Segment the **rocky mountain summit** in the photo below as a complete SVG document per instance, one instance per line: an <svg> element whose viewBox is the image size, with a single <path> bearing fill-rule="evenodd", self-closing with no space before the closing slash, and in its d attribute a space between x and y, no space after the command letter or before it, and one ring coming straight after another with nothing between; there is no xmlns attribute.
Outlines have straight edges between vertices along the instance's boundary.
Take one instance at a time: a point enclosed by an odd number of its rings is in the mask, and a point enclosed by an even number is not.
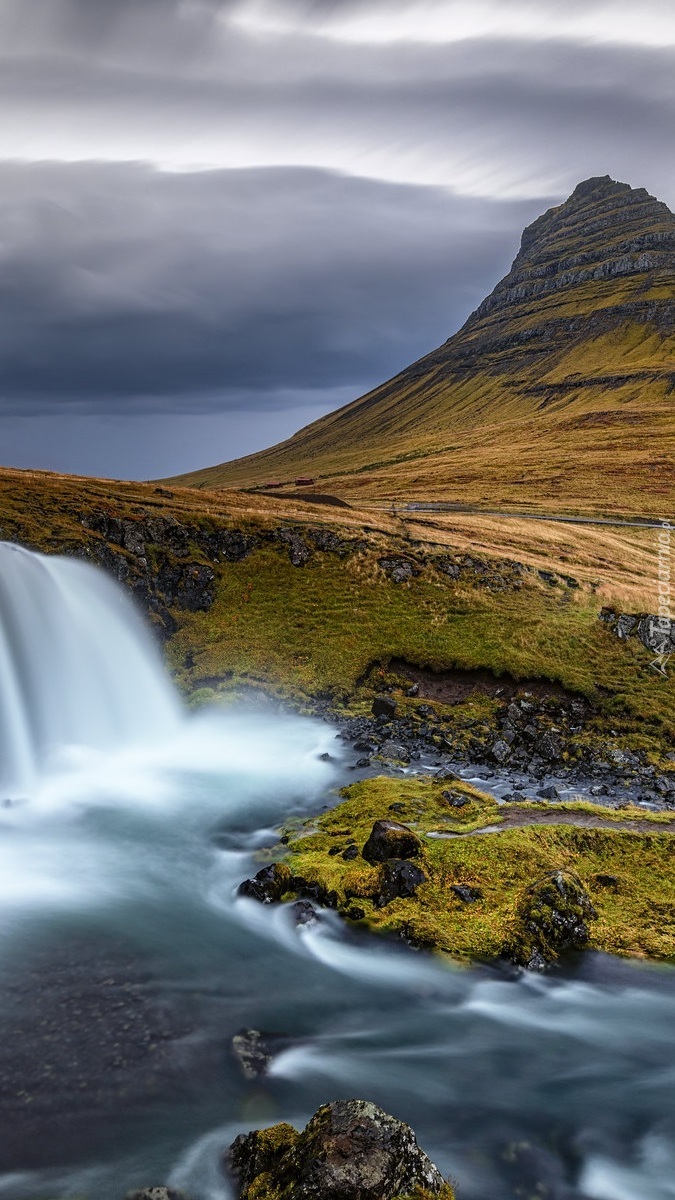
<svg viewBox="0 0 675 1200"><path fill-rule="evenodd" d="M312 474L343 495L417 499L538 508L659 515L673 491L668 465L675 447L675 425L670 397L675 386L675 214L646 191L604 176L582 181L564 202L546 211L526 228L510 271L448 341L363 397L317 421L278 446L244 459L181 477L187 485L262 484L268 478L289 479L311 466Z"/></svg>

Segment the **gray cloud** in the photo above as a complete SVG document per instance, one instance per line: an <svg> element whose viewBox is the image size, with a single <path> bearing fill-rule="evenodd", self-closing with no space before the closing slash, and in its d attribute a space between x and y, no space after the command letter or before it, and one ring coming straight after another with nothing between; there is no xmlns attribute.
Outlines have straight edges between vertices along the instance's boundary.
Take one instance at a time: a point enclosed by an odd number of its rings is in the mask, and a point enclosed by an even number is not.
<svg viewBox="0 0 675 1200"><path fill-rule="evenodd" d="M160 395L169 409L239 407L244 392L250 406L266 407L275 393L374 383L450 335L506 267L515 250L513 232L541 205L480 203L450 196L445 191L393 186L312 171L272 170L166 175L139 165L4 167L0 175L0 404L5 412L43 411L56 403L79 403L113 411L125 402L141 408Z"/></svg>

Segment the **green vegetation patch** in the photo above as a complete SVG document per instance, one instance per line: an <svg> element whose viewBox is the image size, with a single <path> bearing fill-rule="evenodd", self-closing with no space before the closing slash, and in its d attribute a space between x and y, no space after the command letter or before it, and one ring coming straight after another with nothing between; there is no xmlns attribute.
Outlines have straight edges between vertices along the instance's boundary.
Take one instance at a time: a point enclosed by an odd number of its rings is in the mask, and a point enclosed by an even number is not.
<svg viewBox="0 0 675 1200"><path fill-rule="evenodd" d="M377 778L358 783L344 791L345 801L300 830L290 831L287 862L292 873L337 893L340 912L370 928L389 935L404 935L410 942L465 960L491 959L522 941L521 914L525 891L542 876L558 870L575 872L590 897L598 918L590 922L590 947L615 954L671 960L675 958L675 835L660 831L658 819L652 832L636 832L621 827L621 815L593 804L578 806L580 819L589 815L605 821L618 817L617 828L535 823L520 827L502 827L508 810L464 783L419 779ZM422 839L422 852L414 861L427 876L412 898L397 898L380 908L377 901L383 867L369 865L359 854L376 820L394 819L411 827ZM535 822L537 812L556 813L556 805L530 805ZM343 855L350 845L358 847L358 857L345 859ZM468 800L464 807L453 807L452 794ZM475 832L488 826L493 832Z"/></svg>

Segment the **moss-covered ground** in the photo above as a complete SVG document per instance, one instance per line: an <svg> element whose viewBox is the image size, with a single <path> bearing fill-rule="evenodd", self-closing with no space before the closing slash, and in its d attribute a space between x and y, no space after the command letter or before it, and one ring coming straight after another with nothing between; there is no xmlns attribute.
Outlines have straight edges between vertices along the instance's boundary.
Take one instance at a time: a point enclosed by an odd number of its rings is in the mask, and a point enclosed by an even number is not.
<svg viewBox="0 0 675 1200"><path fill-rule="evenodd" d="M591 924L590 947L613 954L675 960L675 833L663 831L663 816L646 817L643 810L610 811L591 804L567 806L567 811L577 811L579 825L539 823L538 815L560 811L552 805L519 806L533 823L518 827L503 827L509 811L463 782L446 783L423 777L401 779L380 777L355 784L344 792L344 802L300 829L289 830L287 863L293 874L337 892L342 913L364 912L358 923L385 934L404 934L408 940L466 961L497 957L519 937L519 910L525 889L546 873L558 869L575 871L586 889L599 916ZM341 854L351 842L361 851L375 820L392 818L409 826L422 837L422 853L416 861L428 878L412 899L397 898L381 909L375 901L381 869L360 857L346 861ZM470 903L463 899L451 888L463 885L481 896ZM641 833L625 827L638 816L644 822ZM462 807L452 806L452 794L469 801ZM598 825L582 823L594 817ZM476 832L487 827L494 832Z"/></svg>

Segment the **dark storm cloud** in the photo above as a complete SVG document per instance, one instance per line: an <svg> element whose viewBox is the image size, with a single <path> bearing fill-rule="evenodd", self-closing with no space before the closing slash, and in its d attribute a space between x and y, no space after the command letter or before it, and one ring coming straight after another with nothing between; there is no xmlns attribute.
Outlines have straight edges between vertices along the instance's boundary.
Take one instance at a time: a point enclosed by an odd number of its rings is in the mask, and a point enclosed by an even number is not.
<svg viewBox="0 0 675 1200"><path fill-rule="evenodd" d="M243 393L252 407L274 404L274 394L301 392L376 381L449 336L507 265L515 249L513 233L539 206L454 200L443 191L392 186L313 171L273 170L166 175L138 166L7 166L0 171L0 391L3 412L43 411L54 403L73 402L112 411L125 402L142 407L157 395L176 408L240 407Z"/></svg>

